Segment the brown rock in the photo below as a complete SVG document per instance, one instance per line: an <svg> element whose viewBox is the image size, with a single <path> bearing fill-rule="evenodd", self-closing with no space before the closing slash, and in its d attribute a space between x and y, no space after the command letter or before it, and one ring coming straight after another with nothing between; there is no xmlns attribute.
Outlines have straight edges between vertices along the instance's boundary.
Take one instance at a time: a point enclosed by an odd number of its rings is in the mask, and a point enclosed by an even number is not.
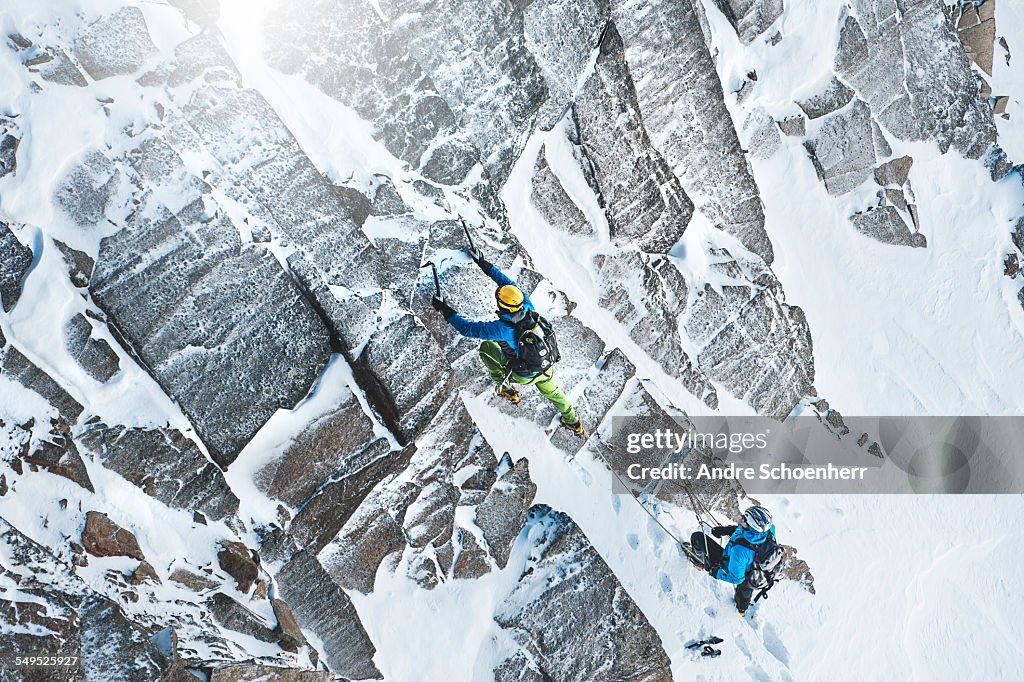
<svg viewBox="0 0 1024 682"><path fill-rule="evenodd" d="M130 577L129 582L136 585L146 581L158 584L163 584L152 565L146 561L142 561Z"/></svg>
<svg viewBox="0 0 1024 682"><path fill-rule="evenodd" d="M210 590L218 586L217 582L207 577L201 576L182 568L176 568L169 576L170 580L185 586L194 591L200 593Z"/></svg>
<svg viewBox="0 0 1024 682"><path fill-rule="evenodd" d="M284 601L277 599L272 599L271 604L278 623L274 631L279 634L281 647L294 653L300 647L306 645L306 640L289 607Z"/></svg>
<svg viewBox="0 0 1024 682"><path fill-rule="evenodd" d="M116 524L103 513L92 511L88 511L86 517L86 523L82 535L82 544L86 551L94 556L100 557L119 556L126 556L145 562L145 557L140 548L134 535Z"/></svg>
<svg viewBox="0 0 1024 682"><path fill-rule="evenodd" d="M72 248L59 240L55 240L56 245L62 254L68 266L69 275L72 282L76 286L82 288L87 287L95 262L87 253Z"/></svg>
<svg viewBox="0 0 1024 682"><path fill-rule="evenodd" d="M883 163L874 170L874 176L876 183L883 186L890 185L901 186L906 183L911 168L913 164L913 158L909 156L902 156Z"/></svg>
<svg viewBox="0 0 1024 682"><path fill-rule="evenodd" d="M258 576L258 564L253 552L240 542L228 541L221 541L221 550L218 554L218 560L221 568L235 579L238 588L242 593L247 593Z"/></svg>
<svg viewBox="0 0 1024 682"><path fill-rule="evenodd" d="M257 579L255 584L256 586L253 592L252 599L268 599L268 584L263 579Z"/></svg>

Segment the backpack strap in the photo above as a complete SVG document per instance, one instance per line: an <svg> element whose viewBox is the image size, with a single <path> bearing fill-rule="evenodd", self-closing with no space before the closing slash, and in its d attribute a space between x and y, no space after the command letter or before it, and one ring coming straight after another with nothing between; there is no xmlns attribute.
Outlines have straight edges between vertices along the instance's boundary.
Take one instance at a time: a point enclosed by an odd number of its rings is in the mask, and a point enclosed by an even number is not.
<svg viewBox="0 0 1024 682"><path fill-rule="evenodd" d="M751 550L756 555L757 550L756 547L744 538L740 537L732 540L733 543Z"/></svg>

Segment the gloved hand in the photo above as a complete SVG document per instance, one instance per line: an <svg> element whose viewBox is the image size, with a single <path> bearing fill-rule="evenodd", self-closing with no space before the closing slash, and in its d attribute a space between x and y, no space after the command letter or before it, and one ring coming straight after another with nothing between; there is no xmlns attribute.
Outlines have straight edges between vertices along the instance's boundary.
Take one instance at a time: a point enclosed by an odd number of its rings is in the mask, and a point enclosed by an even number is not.
<svg viewBox="0 0 1024 682"><path fill-rule="evenodd" d="M444 317L446 321L458 313L454 309L441 299L435 295L432 299L431 302L432 307Z"/></svg>
<svg viewBox="0 0 1024 682"><path fill-rule="evenodd" d="M726 526L717 526L711 529L711 533L717 538L719 538L730 535L736 530L737 526Z"/></svg>
<svg viewBox="0 0 1024 682"><path fill-rule="evenodd" d="M720 567L718 563L711 563L709 560L707 567L708 572L713 578L717 576L716 575L718 568Z"/></svg>
<svg viewBox="0 0 1024 682"><path fill-rule="evenodd" d="M468 254L485 273L489 273L492 267L492 264L484 258L480 249L476 247L465 247Z"/></svg>

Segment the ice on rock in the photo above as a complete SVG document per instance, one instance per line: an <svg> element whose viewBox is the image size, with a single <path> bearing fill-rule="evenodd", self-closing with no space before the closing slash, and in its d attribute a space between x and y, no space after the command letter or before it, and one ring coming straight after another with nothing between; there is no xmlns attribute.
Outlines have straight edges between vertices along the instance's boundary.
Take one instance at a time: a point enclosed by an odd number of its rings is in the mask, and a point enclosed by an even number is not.
<svg viewBox="0 0 1024 682"><path fill-rule="evenodd" d="M532 187L531 202L548 224L558 229L574 235L594 235L594 229L580 209L567 194L559 179L552 171L545 154L545 147L541 146L532 177Z"/></svg>
<svg viewBox="0 0 1024 682"><path fill-rule="evenodd" d="M478 160L478 151L459 136L454 113L419 64L409 53L406 44L368 3L351 3L343 5L325 0L305 4L301 14L296 14L290 3L282 2L267 17L268 39L266 51L269 64L285 73L298 74L333 98L352 107L365 119L373 123L376 136L393 155L416 167L429 160L424 157L432 147L447 144L434 163L436 171L444 171L437 163L444 157L455 167L467 170Z"/></svg>
<svg viewBox="0 0 1024 682"><path fill-rule="evenodd" d="M572 108L578 138L594 172L595 190L603 201L612 237L625 244L631 243L648 252L666 253L682 235L693 212L693 205L661 154L653 147L644 126L633 82L625 59L622 39L612 23L604 34L594 75L589 78Z"/></svg>
<svg viewBox="0 0 1024 682"><path fill-rule="evenodd" d="M65 328L65 343L69 352L83 369L92 377L103 384L109 381L120 369L120 362L118 357L105 339L92 337L93 326L84 315L80 313L69 320Z"/></svg>
<svg viewBox="0 0 1024 682"><path fill-rule="evenodd" d="M371 402L384 421L401 441L410 442L431 423L454 384L451 367L431 334L410 315L404 315L372 336L357 360L354 368L357 378Z"/></svg>
<svg viewBox="0 0 1024 682"><path fill-rule="evenodd" d="M109 158L99 150L92 150L85 155L79 164L70 171L56 190L55 200L77 224L84 226L93 226L103 220L108 205L118 191L120 172Z"/></svg>
<svg viewBox="0 0 1024 682"><path fill-rule="evenodd" d="M743 133L746 138L749 151L752 158L761 159L769 158L777 152L781 145L781 138L777 124L764 107L758 107L749 114L743 125Z"/></svg>
<svg viewBox="0 0 1024 682"><path fill-rule="evenodd" d="M836 195L845 194L863 183L870 175L877 160L870 109L862 100L856 99L849 107L830 116L825 120L816 137L804 142L818 175L824 182L829 194Z"/></svg>
<svg viewBox="0 0 1024 682"><path fill-rule="evenodd" d="M811 93L802 99L798 99L797 103L809 119L815 119L838 110L847 105L854 98L854 91L848 87L834 76L830 74L810 87Z"/></svg>
<svg viewBox="0 0 1024 682"><path fill-rule="evenodd" d="M96 81L114 76L130 74L138 70L149 56L157 52L151 38L142 11L136 7L125 7L83 28L75 42L75 54L85 70Z"/></svg>
<svg viewBox="0 0 1024 682"><path fill-rule="evenodd" d="M526 513L536 495L537 487L530 477L528 460L522 457L497 481L477 508L475 522L481 531L499 568L504 568L507 564L511 547L523 526L526 518Z"/></svg>

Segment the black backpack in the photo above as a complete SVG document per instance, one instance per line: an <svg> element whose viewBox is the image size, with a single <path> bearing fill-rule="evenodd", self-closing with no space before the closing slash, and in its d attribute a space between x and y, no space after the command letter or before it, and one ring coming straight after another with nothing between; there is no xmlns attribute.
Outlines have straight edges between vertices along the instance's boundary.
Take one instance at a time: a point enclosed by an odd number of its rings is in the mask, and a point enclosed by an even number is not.
<svg viewBox="0 0 1024 682"><path fill-rule="evenodd" d="M773 533L769 533L764 542L759 545L753 545L743 537L734 540L735 544L751 549L754 553L754 558L747 572L746 581L754 590L762 590L762 595L766 596L767 592L775 582L775 576L781 565L784 554L783 547L777 543Z"/></svg>
<svg viewBox="0 0 1024 682"><path fill-rule="evenodd" d="M544 373L561 359L553 327L535 311L527 311L523 319L517 322L504 321L514 329L520 355L509 363L509 369L520 376Z"/></svg>

